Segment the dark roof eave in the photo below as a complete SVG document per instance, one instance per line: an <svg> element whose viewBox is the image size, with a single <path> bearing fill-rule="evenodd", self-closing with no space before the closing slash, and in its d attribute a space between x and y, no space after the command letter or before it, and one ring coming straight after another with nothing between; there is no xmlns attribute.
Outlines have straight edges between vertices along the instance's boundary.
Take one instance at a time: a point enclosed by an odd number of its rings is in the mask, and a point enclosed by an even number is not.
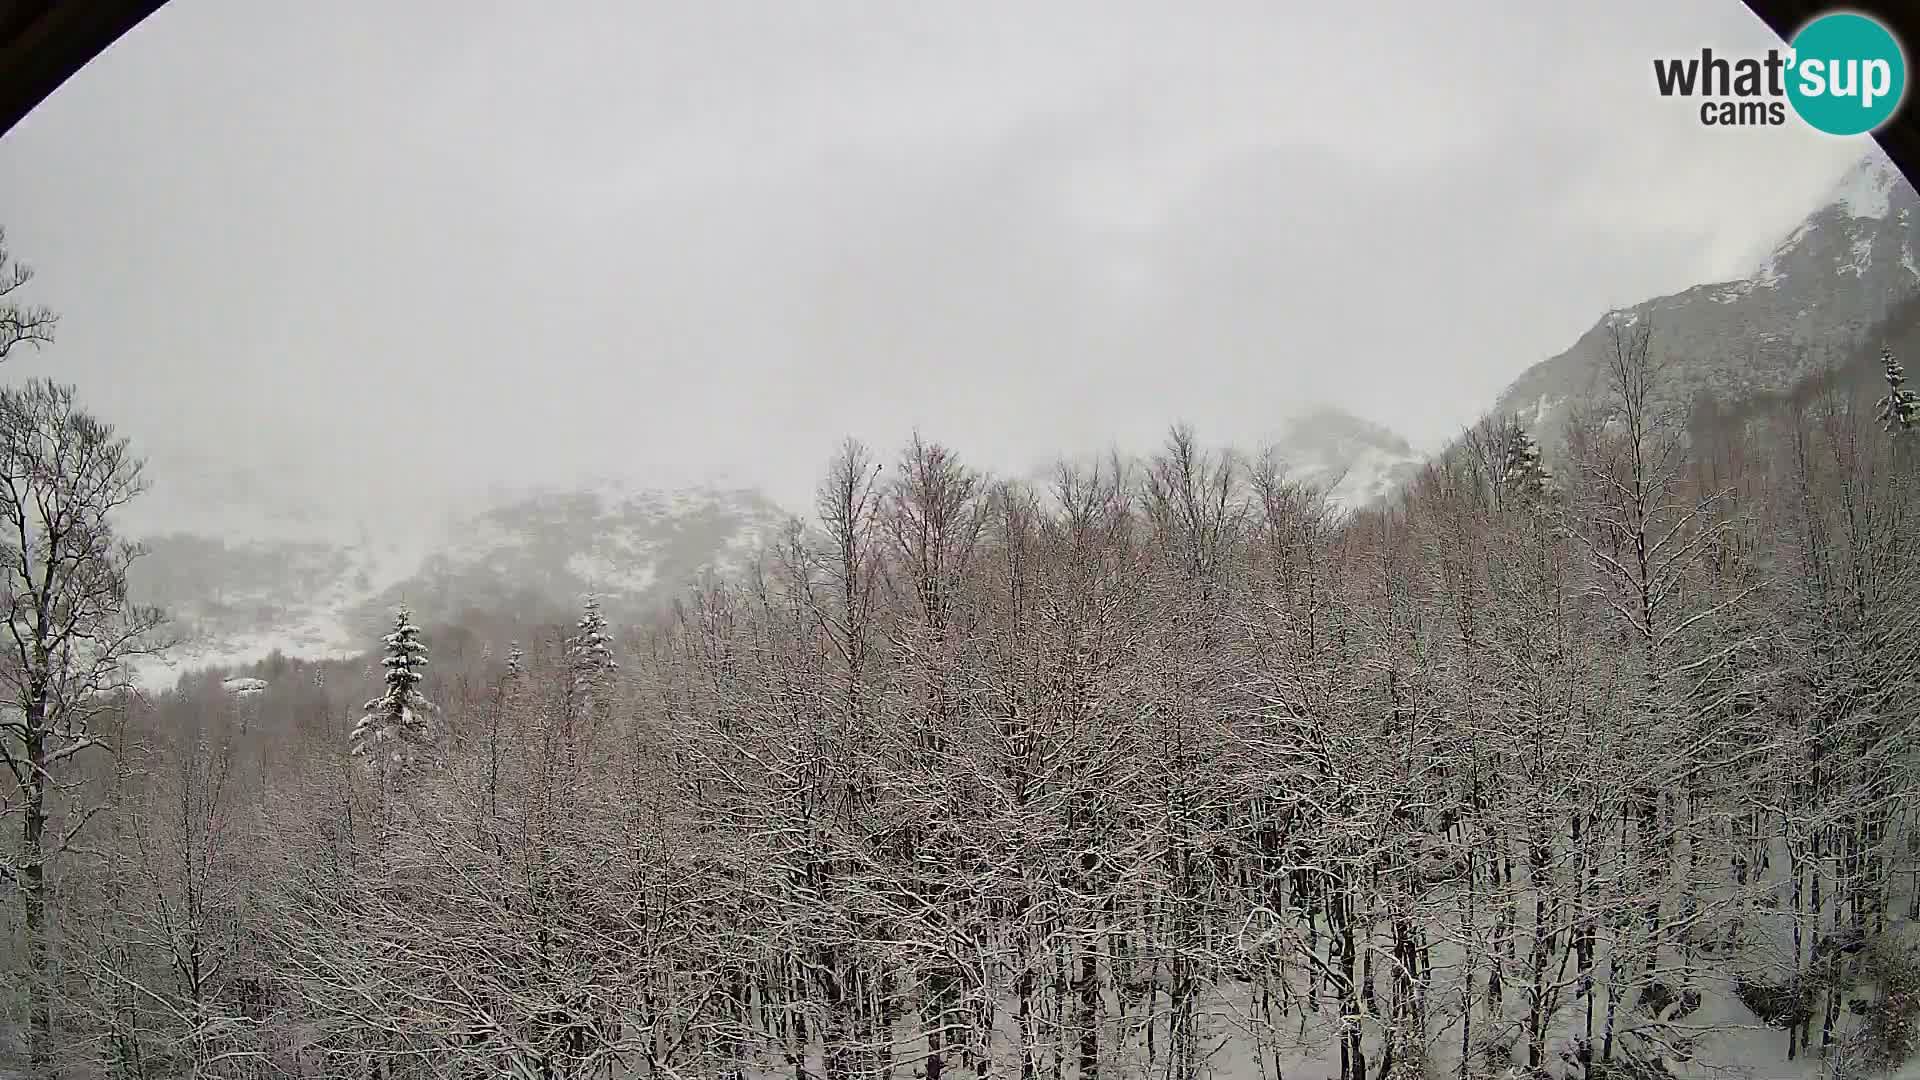
<svg viewBox="0 0 1920 1080"><path fill-rule="evenodd" d="M6 133L83 66L162 5L166 0L0 0L0 136Z"/></svg>

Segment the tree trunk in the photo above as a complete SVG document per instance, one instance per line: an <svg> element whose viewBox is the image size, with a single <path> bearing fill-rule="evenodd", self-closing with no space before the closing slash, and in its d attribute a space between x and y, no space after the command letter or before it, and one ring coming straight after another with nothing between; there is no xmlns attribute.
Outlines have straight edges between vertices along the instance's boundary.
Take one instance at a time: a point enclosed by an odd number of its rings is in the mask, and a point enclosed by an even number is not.
<svg viewBox="0 0 1920 1080"><path fill-rule="evenodd" d="M45 845L46 809L46 749L44 731L44 706L31 706L26 717L28 772L24 795L23 864L20 879L29 968L28 1005L28 1054L30 1075L36 1079L53 1077L51 1016L52 978L49 932L46 923Z"/></svg>

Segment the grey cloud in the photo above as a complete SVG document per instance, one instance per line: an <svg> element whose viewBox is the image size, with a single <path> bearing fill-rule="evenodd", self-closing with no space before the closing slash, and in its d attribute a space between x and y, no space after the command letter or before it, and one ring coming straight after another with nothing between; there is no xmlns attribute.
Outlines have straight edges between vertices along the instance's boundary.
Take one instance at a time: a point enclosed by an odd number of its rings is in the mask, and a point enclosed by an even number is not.
<svg viewBox="0 0 1920 1080"><path fill-rule="evenodd" d="M725 466L797 501L841 433L891 446L915 425L1000 468L1058 450L1151 439L1171 419L1193 419L1214 439L1258 442L1294 406L1328 399L1429 442L1463 424L1524 366L1566 347L1604 308L1741 270L1863 147L1794 130L1704 134L1685 106L1653 95L1648 61L1658 52L1766 46L1768 32L1734 0L1574 5L1364 5L1001 3L326 4L174 0L0 142L0 215L67 321L58 349L19 368L61 373L166 464L212 459L260 461L325 501L372 507L413 489L470 488L592 469L670 476Z"/></svg>

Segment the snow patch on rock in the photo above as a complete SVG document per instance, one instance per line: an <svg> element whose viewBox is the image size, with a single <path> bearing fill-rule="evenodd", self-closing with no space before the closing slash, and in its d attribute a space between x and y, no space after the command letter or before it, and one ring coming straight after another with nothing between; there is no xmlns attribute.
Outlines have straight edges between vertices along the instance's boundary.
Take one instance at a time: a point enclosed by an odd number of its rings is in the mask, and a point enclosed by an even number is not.
<svg viewBox="0 0 1920 1080"><path fill-rule="evenodd" d="M1851 260L1839 268L1839 272L1844 274L1849 273L1855 276L1863 276L1871 266L1873 242L1874 238L1872 233L1866 233L1855 238L1851 247Z"/></svg>
<svg viewBox="0 0 1920 1080"><path fill-rule="evenodd" d="M1899 171L1877 147L1840 178L1825 205L1837 207L1850 218L1884 219L1890 210L1892 191L1903 179Z"/></svg>

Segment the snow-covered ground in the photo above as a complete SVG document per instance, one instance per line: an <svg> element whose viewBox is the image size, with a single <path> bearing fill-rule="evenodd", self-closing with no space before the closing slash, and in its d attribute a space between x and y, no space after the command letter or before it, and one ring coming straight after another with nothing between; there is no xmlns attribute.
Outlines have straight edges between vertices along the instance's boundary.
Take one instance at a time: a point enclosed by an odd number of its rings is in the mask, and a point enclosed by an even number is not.
<svg viewBox="0 0 1920 1080"><path fill-rule="evenodd" d="M1617 1029L1655 1032L1652 1040L1635 1044L1663 1059L1657 1071L1641 1075L1690 1080L1820 1080L1866 1076L1848 1063L1849 1041L1862 1024L1851 1005L1840 1012L1831 1049L1822 1049L1819 1019L1812 1024L1813 1046L1788 1059L1788 1032L1765 1025L1734 993L1734 971L1749 964L1791 966L1791 920L1781 913L1746 962L1702 960L1688 984L1700 994L1691 1012L1668 1006L1658 1017L1636 1013L1623 1001ZM1305 964L1295 957L1292 973L1282 978L1293 1005L1281 1007L1282 993L1269 981L1266 1011L1253 984L1228 982L1196 1006L1202 1062L1194 1075L1211 1080L1333 1080L1339 1073L1340 1006L1323 987L1313 1005ZM1123 1002L1103 978L1100 1076L1140 1077L1177 1075L1167 1065L1169 983L1162 974L1156 999ZM1463 1037L1459 1005L1464 998L1465 937L1443 919L1427 927L1433 941L1427 1036L1421 1050L1427 1072L1408 1071L1405 1060L1392 1076L1458 1077ZM1504 1026L1476 1014L1471 1042L1477 1047L1521 1037L1514 1068L1507 1073L1476 1071L1475 1076L1578 1078L1576 1045L1589 1023L1577 992L1564 993L1547 1026L1542 1074L1530 1074L1524 1066L1528 997L1518 970L1509 967ZM1022 1042L1012 998L998 998L992 1038L993 1075L1020 1076ZM896 1027L893 1048L899 1076L919 1076L928 1046L915 1032L919 1018L907 1018ZM1377 1018L1360 1022L1370 1076L1378 1076L1385 1045ZM763 1059L748 1075L775 1080L795 1075L786 1064ZM1870 981L1854 979L1842 994L1849 1001L1877 999L1879 989ZM1920 927L1895 922L1892 934L1920 954ZM1877 1080L1920 1080L1919 1057ZM1383 987L1390 941L1375 939L1376 978ZM1049 1074L1051 1048L1043 1019L1038 1049L1043 1076ZM1160 1057L1150 1070L1146 1024L1154 1025ZM816 1041L807 1065L813 1076L823 1075L822 1051ZM1529 947L1525 913L1517 923L1522 963ZM1664 950L1663 971L1681 967L1679 954ZM1893 908L1904 911L1906 889L1895 889ZM1484 956L1477 971L1477 993L1485 994ZM1531 911L1532 896L1523 892L1515 910ZM1603 959L1595 974L1602 983L1611 976ZM1070 1062L1078 1053L1075 1045L1061 1047ZM1570 987L1564 971L1553 980Z"/></svg>

